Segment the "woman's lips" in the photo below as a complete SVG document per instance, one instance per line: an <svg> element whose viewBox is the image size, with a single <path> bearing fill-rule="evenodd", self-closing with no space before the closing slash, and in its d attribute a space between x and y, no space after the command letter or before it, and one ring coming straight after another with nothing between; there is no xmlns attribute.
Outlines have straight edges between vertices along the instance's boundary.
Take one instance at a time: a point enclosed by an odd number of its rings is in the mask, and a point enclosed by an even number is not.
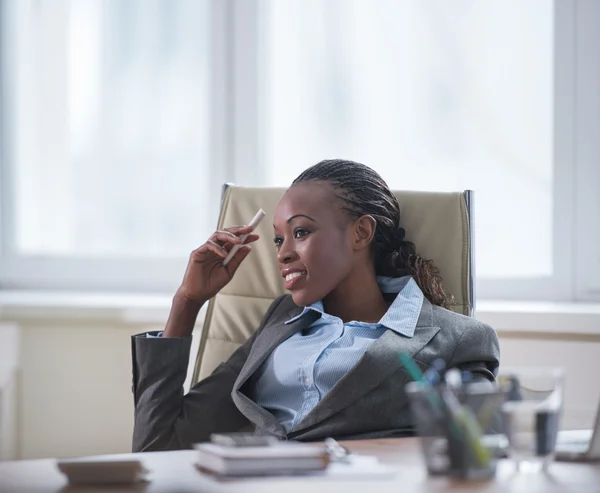
<svg viewBox="0 0 600 493"><path fill-rule="evenodd" d="M291 290L298 287L298 284L304 282L306 275L306 271L302 271L300 272L295 272L288 274L285 278L285 282L284 287L289 290Z"/></svg>

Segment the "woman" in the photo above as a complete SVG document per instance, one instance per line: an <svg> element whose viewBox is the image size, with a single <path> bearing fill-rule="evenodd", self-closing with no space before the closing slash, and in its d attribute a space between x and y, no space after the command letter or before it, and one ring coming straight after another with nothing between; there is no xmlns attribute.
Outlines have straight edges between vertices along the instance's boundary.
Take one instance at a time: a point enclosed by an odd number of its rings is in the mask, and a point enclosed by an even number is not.
<svg viewBox="0 0 600 493"><path fill-rule="evenodd" d="M398 361L401 350L411 355L424 370L440 357L450 366L471 372L474 380L493 382L499 363L498 338L491 327L448 310L453 300L444 290L435 265L416 254L414 245L404 240L398 202L381 177L369 167L349 161L323 161L301 173L278 204L274 217L274 241L285 287L292 293L274 300L255 333L230 358L183 396L182 386L186 376L193 326L201 306L227 284L252 247L245 244L225 268L222 259L250 228L238 227L215 232L207 242L192 253L183 281L174 298L170 315L162 336L142 335L133 338L135 421L133 451L187 448L217 432L251 431L299 440L320 440L330 436L343 439L401 436L414 433L404 385L410 380ZM251 233L246 243L257 241L259 236Z"/></svg>

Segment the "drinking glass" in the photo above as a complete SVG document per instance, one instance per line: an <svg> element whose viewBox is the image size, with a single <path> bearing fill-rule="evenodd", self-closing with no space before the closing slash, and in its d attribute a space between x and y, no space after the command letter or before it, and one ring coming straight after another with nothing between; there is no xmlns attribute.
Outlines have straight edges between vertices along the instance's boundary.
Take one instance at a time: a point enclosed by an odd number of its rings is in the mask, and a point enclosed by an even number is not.
<svg viewBox="0 0 600 493"><path fill-rule="evenodd" d="M506 400L502 406L503 423L508 443L507 456L515 462L518 470L524 472L534 472L545 470L554 457L556 440L563 404L564 373L561 368L522 367L501 369L498 378L498 383L506 391Z"/></svg>

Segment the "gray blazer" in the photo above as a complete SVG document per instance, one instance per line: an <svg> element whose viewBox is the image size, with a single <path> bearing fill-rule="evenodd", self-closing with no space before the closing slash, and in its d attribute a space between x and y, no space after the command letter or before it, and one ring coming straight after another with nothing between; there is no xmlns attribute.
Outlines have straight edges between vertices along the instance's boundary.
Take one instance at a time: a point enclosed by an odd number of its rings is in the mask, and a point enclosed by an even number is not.
<svg viewBox="0 0 600 493"><path fill-rule="evenodd" d="M184 396L183 389L190 354L191 338L150 338L133 336L133 389L135 405L135 422L133 436L133 451L167 450L189 448L195 443L208 440L212 432L254 431L302 441L314 441L326 438L350 439L404 436L414 434L411 414L404 386L410 379L397 357L401 351L408 353L424 371L435 358L442 358L449 366L471 371L475 380L494 382L499 363L499 345L497 335L491 327L473 319L433 305L425 298L413 338L408 338L389 330L371 344L361 359L305 417L294 430L287 434L272 414L253 402L254 375L275 347L295 333L308 327L318 315L312 313L288 325L283 323L302 311L286 294L273 302L255 333L208 377L197 384Z"/></svg>

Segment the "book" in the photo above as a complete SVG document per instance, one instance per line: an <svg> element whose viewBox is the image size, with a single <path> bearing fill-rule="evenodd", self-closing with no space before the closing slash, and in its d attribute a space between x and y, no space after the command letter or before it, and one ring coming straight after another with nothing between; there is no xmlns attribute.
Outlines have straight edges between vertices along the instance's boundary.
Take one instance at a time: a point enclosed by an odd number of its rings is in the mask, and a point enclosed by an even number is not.
<svg viewBox="0 0 600 493"><path fill-rule="evenodd" d="M274 445L262 446L231 447L210 443L195 444L194 447L198 453L196 465L200 470L223 476L253 476L276 475L291 475L325 470L329 463L329 455L323 446L314 445L291 442L283 442Z"/></svg>
<svg viewBox="0 0 600 493"><path fill-rule="evenodd" d="M73 485L132 484L145 480L145 476L149 471L144 468L142 463L138 460L118 459L109 459L102 457L68 459L61 459L57 460L56 464L59 470L67 476L69 483Z"/></svg>

